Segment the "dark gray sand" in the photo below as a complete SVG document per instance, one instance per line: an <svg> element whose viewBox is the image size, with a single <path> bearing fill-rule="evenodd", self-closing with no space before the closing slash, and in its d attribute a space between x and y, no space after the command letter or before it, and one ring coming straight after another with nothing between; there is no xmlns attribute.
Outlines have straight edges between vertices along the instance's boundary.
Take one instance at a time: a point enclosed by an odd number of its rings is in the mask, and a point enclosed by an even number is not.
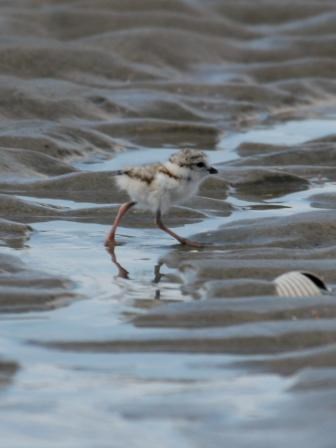
<svg viewBox="0 0 336 448"><path fill-rule="evenodd" d="M226 446L238 448L291 447L334 448L334 411L336 395L336 294L305 298L277 298L272 279L289 270L316 272L335 292L336 282L336 149L336 66L335 1L290 1L104 0L89 1L15 0L0 3L0 309L1 327L0 350L0 445L7 448L157 447L178 448ZM199 250L181 247L155 227L150 214L135 210L126 217L118 235L121 245L109 254L102 244L124 195L116 189L112 172L122 166L166 159L177 148L187 146L204 149L220 172L203 184L198 195L182 207L174 207L165 219L177 232L206 244Z"/></svg>

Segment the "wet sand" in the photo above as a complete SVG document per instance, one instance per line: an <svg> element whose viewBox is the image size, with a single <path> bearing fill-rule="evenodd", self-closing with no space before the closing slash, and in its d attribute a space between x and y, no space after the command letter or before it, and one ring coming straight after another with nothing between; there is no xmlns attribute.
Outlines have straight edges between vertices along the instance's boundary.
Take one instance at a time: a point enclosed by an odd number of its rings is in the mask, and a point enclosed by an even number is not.
<svg viewBox="0 0 336 448"><path fill-rule="evenodd" d="M0 82L0 314L1 322L0 387L3 394L0 409L0 430L3 447L60 447L113 446L180 448L228 445L238 447L294 446L334 447L334 428L336 315L335 294L305 298L279 298L275 293L273 278L291 269L315 272L335 291L336 102L335 25L336 6L333 1L209 1L105 0L89 1L16 0L1 3ZM170 211L166 222L182 235L206 243L202 250L181 247L154 226L151 215L138 211L129 214L120 230L120 244L112 254L106 251L102 243L124 194L117 190L111 172L125 165L163 160L182 145L204 149L220 173L204 183L196 199Z"/></svg>

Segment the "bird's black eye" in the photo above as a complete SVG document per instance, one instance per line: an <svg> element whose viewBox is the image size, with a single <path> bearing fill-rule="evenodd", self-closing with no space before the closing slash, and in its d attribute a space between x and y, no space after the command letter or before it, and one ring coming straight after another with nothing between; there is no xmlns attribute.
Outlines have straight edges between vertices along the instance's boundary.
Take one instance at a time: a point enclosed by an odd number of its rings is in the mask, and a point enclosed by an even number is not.
<svg viewBox="0 0 336 448"><path fill-rule="evenodd" d="M201 168L204 167L205 167L205 166L204 162L199 162L198 164L197 162L197 167Z"/></svg>

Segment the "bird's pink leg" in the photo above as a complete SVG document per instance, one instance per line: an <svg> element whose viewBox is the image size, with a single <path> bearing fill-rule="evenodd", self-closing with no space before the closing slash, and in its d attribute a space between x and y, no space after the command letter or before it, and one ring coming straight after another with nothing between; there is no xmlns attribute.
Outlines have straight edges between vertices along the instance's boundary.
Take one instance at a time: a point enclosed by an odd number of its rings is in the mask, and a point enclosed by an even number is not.
<svg viewBox="0 0 336 448"><path fill-rule="evenodd" d="M167 227L165 225L162 221L161 216L161 212L159 209L156 214L156 223L159 228L167 233L178 241L183 245L188 245L194 247L203 247L203 244L189 240L178 235Z"/></svg>
<svg viewBox="0 0 336 448"><path fill-rule="evenodd" d="M105 241L105 246L112 246L116 245L115 236L117 228L119 225L121 221L123 216L127 213L128 210L136 204L136 202L132 201L124 204L120 207L116 217L113 224L112 228L107 237Z"/></svg>

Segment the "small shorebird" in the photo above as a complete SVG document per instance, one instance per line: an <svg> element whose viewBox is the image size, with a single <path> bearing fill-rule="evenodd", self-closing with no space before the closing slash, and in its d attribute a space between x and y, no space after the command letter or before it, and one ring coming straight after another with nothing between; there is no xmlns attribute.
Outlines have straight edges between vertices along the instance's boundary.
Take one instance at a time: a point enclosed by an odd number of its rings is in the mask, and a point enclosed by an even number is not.
<svg viewBox="0 0 336 448"><path fill-rule="evenodd" d="M112 247L116 245L115 236L117 228L126 212L134 206L138 206L143 209L151 211L155 213L155 221L158 227L170 235L184 245L189 245L200 248L201 244L189 240L178 235L167 227L162 221L162 214L166 212L172 205L183 202L194 195L197 191L200 184L208 175L217 173L217 170L209 165L207 157L203 152L191 149L184 149L172 155L165 163L153 164L121 170L114 173L118 187L127 192L131 200L120 207L111 230L106 239L105 245Z"/></svg>

